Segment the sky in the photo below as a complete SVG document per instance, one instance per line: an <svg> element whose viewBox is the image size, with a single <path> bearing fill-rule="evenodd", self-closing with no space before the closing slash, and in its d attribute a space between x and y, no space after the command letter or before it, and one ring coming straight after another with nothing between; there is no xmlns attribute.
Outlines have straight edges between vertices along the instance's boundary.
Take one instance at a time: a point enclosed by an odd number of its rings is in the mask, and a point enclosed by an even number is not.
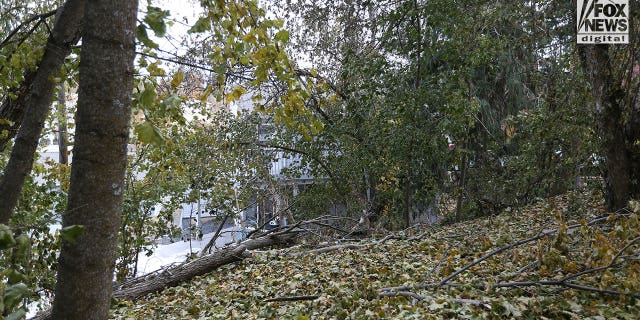
<svg viewBox="0 0 640 320"><path fill-rule="evenodd" d="M178 1L174 0L154 0L152 4L165 10L169 10L170 14L169 18L172 23L167 29L167 36L163 38L154 38L153 40L157 42L161 49L179 54L183 54L187 52L180 44L183 37L188 36L187 30L197 21L199 16L203 11L198 1L188 0L182 0ZM146 8L141 7L142 10L146 11ZM140 18L142 18L142 14L140 14Z"/></svg>

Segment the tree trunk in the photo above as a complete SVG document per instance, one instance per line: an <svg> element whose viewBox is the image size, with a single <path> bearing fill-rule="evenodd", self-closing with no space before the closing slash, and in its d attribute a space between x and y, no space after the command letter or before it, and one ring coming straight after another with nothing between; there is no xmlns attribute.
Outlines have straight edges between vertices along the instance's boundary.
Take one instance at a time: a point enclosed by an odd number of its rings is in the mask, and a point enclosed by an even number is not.
<svg viewBox="0 0 640 320"><path fill-rule="evenodd" d="M0 202L0 223L7 224L17 203L25 180L31 169L39 138L47 116L48 110L53 98L53 91L55 84L52 78L58 73L65 58L71 51L71 46L78 42L80 26L82 20L84 4L84 0L68 0L59 10L55 21L54 28L46 46L44 54L33 77L33 82L29 81L30 76L26 77L22 85L29 84L28 88L23 88L17 100L11 101L12 109L25 110L26 116L16 136L15 143L11 155L0 184L0 194L3 198ZM0 151L5 147L7 140L0 142Z"/></svg>
<svg viewBox="0 0 640 320"><path fill-rule="evenodd" d="M94 0L86 2L82 38L78 103L76 118L76 129L68 204L63 220L63 228L71 226L83 226L84 230L75 238L63 238L60 255L52 314L54 319L107 319L110 305L117 238L122 208L124 181L127 158L127 145L130 131L131 95L133 84L133 60L135 53L135 37L137 1L123 0Z"/></svg>
<svg viewBox="0 0 640 320"><path fill-rule="evenodd" d="M467 153L464 153L462 160L461 169L461 176L458 185L458 193L456 203L456 212L455 217L456 221L462 221L462 207L464 199L465 185L466 179L466 175L468 164Z"/></svg>
<svg viewBox="0 0 640 320"><path fill-rule="evenodd" d="M67 115L65 87L64 82L59 84L58 99L58 114L57 118L58 126L58 143L59 159L59 163L64 164L68 164L68 159L67 148L68 144L67 123Z"/></svg>
<svg viewBox="0 0 640 320"><path fill-rule="evenodd" d="M609 45L600 44L598 45L584 45L580 47L582 61L592 88L592 92L600 135L603 139L603 151L606 161L605 181L606 185L606 205L612 211L625 207L632 196L633 186L632 177L638 176L638 172L634 172L634 168L638 167L631 162L633 155L629 148L633 148L634 141L625 141L625 117L624 112L627 93L622 87L623 78L615 76L613 67L610 61ZM638 191L633 192L637 196Z"/></svg>

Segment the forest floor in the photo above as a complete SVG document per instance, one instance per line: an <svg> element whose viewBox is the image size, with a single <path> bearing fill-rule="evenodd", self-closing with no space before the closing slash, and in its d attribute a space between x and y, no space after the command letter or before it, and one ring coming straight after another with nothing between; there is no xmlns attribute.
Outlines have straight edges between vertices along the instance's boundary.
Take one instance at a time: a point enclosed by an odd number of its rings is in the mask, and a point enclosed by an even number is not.
<svg viewBox="0 0 640 320"><path fill-rule="evenodd" d="M609 215L603 208L601 196L594 192L575 192L543 200L533 205L513 210L508 209L498 215L448 225L414 228L375 239L328 245L320 250L309 244L288 248L253 252L252 258L224 266L209 274L136 301L119 301L113 305L111 315L115 319L452 319L640 319L640 228L638 208Z"/></svg>

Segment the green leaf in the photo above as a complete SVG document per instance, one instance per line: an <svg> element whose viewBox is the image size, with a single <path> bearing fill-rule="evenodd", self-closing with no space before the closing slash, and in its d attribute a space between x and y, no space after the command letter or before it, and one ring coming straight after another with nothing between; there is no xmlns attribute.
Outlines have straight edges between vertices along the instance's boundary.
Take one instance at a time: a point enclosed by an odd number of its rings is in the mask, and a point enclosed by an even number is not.
<svg viewBox="0 0 640 320"><path fill-rule="evenodd" d="M208 18L204 17L200 17L196 22L188 31L188 33L202 33L210 30L211 28L210 22Z"/></svg>
<svg viewBox="0 0 640 320"><path fill-rule="evenodd" d="M139 103L142 107L146 109L154 105L155 101L156 94L154 89L152 88L154 87L146 87L146 85L144 90L140 95L139 99Z"/></svg>
<svg viewBox="0 0 640 320"><path fill-rule="evenodd" d="M31 293L27 286L23 283L18 283L8 287L5 292L4 297L4 301L5 309L11 309L16 305L25 297Z"/></svg>
<svg viewBox="0 0 640 320"><path fill-rule="evenodd" d="M60 235L63 239L72 243L76 241L76 240L84 231L85 230L85 226L81 225L72 225L62 228L60 231Z"/></svg>
<svg viewBox="0 0 640 320"><path fill-rule="evenodd" d="M143 43L146 47L153 48L157 49L160 46L158 44L149 39L146 29L147 28L143 25L139 25L136 29L136 35L137 39Z"/></svg>
<svg viewBox="0 0 640 320"><path fill-rule="evenodd" d="M8 274L7 277L8 283L17 283L22 282L27 280L27 277L23 274L14 269L10 269Z"/></svg>
<svg viewBox="0 0 640 320"><path fill-rule="evenodd" d="M502 305L505 309L503 313L502 314L506 316L513 316L517 318L521 316L522 314L522 312L515 306L511 304L507 301L506 300L502 302Z"/></svg>
<svg viewBox="0 0 640 320"><path fill-rule="evenodd" d="M4 125L13 126L14 124L15 123L7 119L0 118L0 125Z"/></svg>
<svg viewBox="0 0 640 320"><path fill-rule="evenodd" d="M234 88L234 90L226 95L226 100L229 102L235 101L239 99L242 95L246 93L246 89L242 88L244 87L237 86L239 87Z"/></svg>
<svg viewBox="0 0 640 320"><path fill-rule="evenodd" d="M254 72L255 75L258 81L266 81L268 77L269 71L269 70L261 65L259 66L258 66Z"/></svg>
<svg viewBox="0 0 640 320"><path fill-rule="evenodd" d="M160 131L160 130L149 121L146 121L143 123L135 126L135 131L137 135L139 140L144 143L156 145L160 145L164 144L165 140Z"/></svg>
<svg viewBox="0 0 640 320"><path fill-rule="evenodd" d="M13 238L13 234L10 228L4 224L0 224L0 250L4 250L11 247L15 245L15 239Z"/></svg>
<svg viewBox="0 0 640 320"><path fill-rule="evenodd" d="M211 85L209 85L205 88L204 92L197 98L201 101L202 104L206 104L208 98L211 94L213 91L213 89Z"/></svg>
<svg viewBox="0 0 640 320"><path fill-rule="evenodd" d="M170 15L169 11L165 10L161 10L160 8L152 6L147 6L147 14L144 20L154 32L156 36L161 37L165 35L166 31L166 25L164 19Z"/></svg>
<svg viewBox="0 0 640 320"><path fill-rule="evenodd" d="M169 110L170 109L177 109L183 101L178 95L172 94L163 99L162 101L162 105L165 109Z"/></svg>
<svg viewBox="0 0 640 320"><path fill-rule="evenodd" d="M286 44L289 40L289 35L290 37L289 31L285 30L280 30L280 31L276 33L275 38L276 41L280 41L281 43Z"/></svg>
<svg viewBox="0 0 640 320"><path fill-rule="evenodd" d="M151 63L147 68L147 70L151 76L157 76L162 77L166 75L166 71L163 68L159 67L159 63L157 62L153 62L155 63Z"/></svg>

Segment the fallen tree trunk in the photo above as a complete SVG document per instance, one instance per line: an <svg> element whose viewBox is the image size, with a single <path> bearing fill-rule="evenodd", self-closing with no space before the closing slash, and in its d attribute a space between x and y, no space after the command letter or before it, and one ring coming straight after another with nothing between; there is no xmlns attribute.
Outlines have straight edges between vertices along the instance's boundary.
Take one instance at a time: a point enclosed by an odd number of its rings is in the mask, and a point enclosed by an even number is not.
<svg viewBox="0 0 640 320"><path fill-rule="evenodd" d="M210 254L196 259L190 262L173 267L153 276L139 278L140 280L123 284L114 290L113 297L117 299L135 300L145 295L163 290L170 287L176 286L197 276L208 273L222 266L235 262L240 261L251 256L247 250L257 249L277 245L291 244L296 234L284 234L282 235L270 235L255 239L250 239L242 243L221 249Z"/></svg>
<svg viewBox="0 0 640 320"><path fill-rule="evenodd" d="M224 248L211 254L181 265L176 266L165 270L158 274L146 276L135 282L134 286L117 288L114 292L112 297L119 299L135 300L147 294L160 291L166 288L176 286L192 278L206 273L212 271L221 266L245 259L250 256L244 245L240 245L231 247Z"/></svg>
<svg viewBox="0 0 640 320"><path fill-rule="evenodd" d="M249 239L238 244L223 248L210 254L196 259L187 263L182 264L163 270L158 273L139 277L114 287L113 298L127 300L135 300L151 293L158 292L168 288L176 286L193 278L210 272L222 266L242 260L252 256L248 251L278 245L290 245L294 243L297 232L286 232L284 233L269 234L255 239ZM49 310L31 319L32 320L44 320L53 319Z"/></svg>

